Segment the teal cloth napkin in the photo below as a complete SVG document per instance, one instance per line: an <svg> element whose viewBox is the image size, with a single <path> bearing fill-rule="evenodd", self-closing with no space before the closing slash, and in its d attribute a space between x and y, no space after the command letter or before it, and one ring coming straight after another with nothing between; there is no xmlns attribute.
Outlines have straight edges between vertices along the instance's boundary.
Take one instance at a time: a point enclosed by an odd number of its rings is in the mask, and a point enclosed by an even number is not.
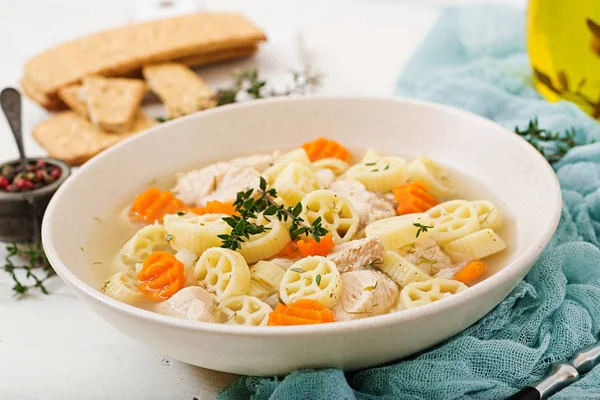
<svg viewBox="0 0 600 400"><path fill-rule="evenodd" d="M555 168L562 187L564 206L558 230L531 272L501 304L470 328L432 349L394 364L346 374L339 370L301 370L282 378L241 377L221 392L220 399L384 399L502 399L543 377L552 363L566 360L576 352L597 340L600 329L600 176L600 143L580 146L570 151ZM557 131L575 128L578 142L589 143L600 140L600 125L569 102L547 103L533 88L525 47L523 11L498 6L447 9L402 74L398 84L398 94L457 106L498 122L511 129L517 126L524 128L530 119L538 116L541 127ZM555 395L553 399L600 399L600 366L578 382Z"/></svg>

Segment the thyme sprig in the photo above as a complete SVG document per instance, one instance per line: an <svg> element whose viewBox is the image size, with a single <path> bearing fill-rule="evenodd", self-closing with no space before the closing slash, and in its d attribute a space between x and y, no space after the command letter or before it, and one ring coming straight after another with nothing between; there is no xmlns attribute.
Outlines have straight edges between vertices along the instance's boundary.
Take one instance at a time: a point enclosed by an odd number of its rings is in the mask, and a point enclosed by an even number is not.
<svg viewBox="0 0 600 400"><path fill-rule="evenodd" d="M576 142L575 138L576 132L573 128L563 133L553 132L540 128L537 118L532 119L534 120L530 120L526 129L522 130L515 126L515 133L529 142L533 146L547 159L549 163L553 164L561 160L569 150L581 144Z"/></svg>
<svg viewBox="0 0 600 400"><path fill-rule="evenodd" d="M416 232L416 236L414 237L418 238L419 237L421 233L426 233L428 230L429 229L433 228L433 226L424 225L420 223L413 223L413 226L417 227L418 229Z"/></svg>
<svg viewBox="0 0 600 400"><path fill-rule="evenodd" d="M55 275L55 272L50 265L40 244L27 243L22 245L10 244L6 245L7 254L5 258L5 264L3 268L12 278L14 282L12 289L15 295L21 296L26 294L32 289L37 288L44 294L50 294L44 284L51 277ZM23 271L26 274L24 279L19 271Z"/></svg>
<svg viewBox="0 0 600 400"><path fill-rule="evenodd" d="M235 81L232 87L218 90L216 96L217 106L234 103L240 100L238 96L243 93L252 99L258 99L270 97L275 97L297 95L304 95L310 93L315 89L321 85L322 79L321 75L310 70L310 67L300 71L292 71L292 77L293 81L291 85L281 91L274 89L269 89L266 80L260 78L258 71L255 69L247 69L236 72L233 76Z"/></svg>
<svg viewBox="0 0 600 400"><path fill-rule="evenodd" d="M283 222L290 220L289 234L293 241L302 235L310 235L319 243L321 238L329 232L323 227L321 217L317 218L312 224L308 225L301 216L303 208L301 203L289 207L279 204L274 200L278 197L275 187L267 189L267 181L261 176L259 188L256 192L253 188L237 193L236 198L233 204L238 214L240 214L222 218L232 229L231 233L218 235L222 242L221 247L236 250L241 248L241 244L252 236L262 233L271 228L253 222L261 212L264 217L274 217Z"/></svg>

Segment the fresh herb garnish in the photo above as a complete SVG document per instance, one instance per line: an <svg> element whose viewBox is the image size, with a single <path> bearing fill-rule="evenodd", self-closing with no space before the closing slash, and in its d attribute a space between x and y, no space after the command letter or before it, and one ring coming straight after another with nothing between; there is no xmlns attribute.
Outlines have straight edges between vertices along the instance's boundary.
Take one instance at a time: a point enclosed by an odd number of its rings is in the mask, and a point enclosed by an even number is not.
<svg viewBox="0 0 600 400"><path fill-rule="evenodd" d="M436 260L430 259L423 256L421 256L418 261L418 264L428 264L429 266L429 271L430 275L434 275L433 274L438 272L440 270L438 269L433 266L439 262Z"/></svg>
<svg viewBox="0 0 600 400"><path fill-rule="evenodd" d="M303 95L311 92L316 88L320 86L322 78L319 74L313 73L309 68L302 71L296 71L292 73L293 81L292 85L281 91L267 88L267 81L260 78L257 70L253 69L249 69L235 72L233 76L235 82L232 87L219 89L215 97L218 106L234 103L239 101L238 96L241 92L253 99L259 99L269 97L275 97L295 95Z"/></svg>
<svg viewBox="0 0 600 400"><path fill-rule="evenodd" d="M105 292L107 288L111 281L109 280L107 280L107 282L106 280L101 288L101 291L104 292Z"/></svg>
<svg viewBox="0 0 600 400"><path fill-rule="evenodd" d="M364 288L364 290L368 291L372 291L377 288L378 282L377 280L374 285L371 285Z"/></svg>
<svg viewBox="0 0 600 400"><path fill-rule="evenodd" d="M14 282L12 289L16 295L25 295L30 289L39 288L42 293L47 294L49 293L44 284L49 278L55 275L55 271L53 270L46 257L41 245L31 244L15 245L17 244L10 244L6 246L7 254L5 258L4 270L11 275ZM16 259L20 259L24 262L20 265L15 265ZM25 272L25 281L23 279L19 270ZM38 276L38 271L42 271L42 276ZM25 282L31 279L32 283Z"/></svg>
<svg viewBox="0 0 600 400"><path fill-rule="evenodd" d="M384 169L384 170L388 170L390 166L389 164L386 164L385 168Z"/></svg>
<svg viewBox="0 0 600 400"><path fill-rule="evenodd" d="M370 163L365 163L365 166L374 166L378 163L374 162L368 162Z"/></svg>
<svg viewBox="0 0 600 400"><path fill-rule="evenodd" d="M187 213L185 212L182 211L175 213L179 216L183 216Z"/></svg>
<svg viewBox="0 0 600 400"><path fill-rule="evenodd" d="M230 234L217 235L222 241L221 247L236 250L241 248L241 243L252 236L262 233L271 228L250 221L256 218L261 212L264 217L273 216L284 222L290 220L289 233L292 241L303 235L310 235L319 243L321 238L329 232L323 227L321 217L317 218L312 224L306 225L301 215L303 208L302 204L298 203L292 207L286 207L275 202L278 194L274 188L267 189L267 181L261 176L259 190L251 189L237 193L236 198L233 204L238 214L230 217L222 218L233 229Z"/></svg>
<svg viewBox="0 0 600 400"><path fill-rule="evenodd" d="M418 238L421 233L421 232L426 233L428 230L429 229L433 228L433 226L430 226L424 225L420 223L413 223L413 226L417 227L418 229L415 237Z"/></svg>
<svg viewBox="0 0 600 400"><path fill-rule="evenodd" d="M163 123L171 119L171 118L159 116L160 117L156 117L155 120L159 123Z"/></svg>
<svg viewBox="0 0 600 400"><path fill-rule="evenodd" d="M573 128L567 131L562 134L558 132L551 132L539 127L537 118L530 121L526 129L522 130L515 126L515 133L529 142L536 150L542 154L551 165L560 161L569 150L581 144L576 142L575 138L576 132Z"/></svg>
<svg viewBox="0 0 600 400"><path fill-rule="evenodd" d="M320 286L321 280L322 279L320 274L317 274L316 278L315 279L316 282L318 286Z"/></svg>
<svg viewBox="0 0 600 400"><path fill-rule="evenodd" d="M290 268L291 271L299 273L304 273L305 271L300 268Z"/></svg>

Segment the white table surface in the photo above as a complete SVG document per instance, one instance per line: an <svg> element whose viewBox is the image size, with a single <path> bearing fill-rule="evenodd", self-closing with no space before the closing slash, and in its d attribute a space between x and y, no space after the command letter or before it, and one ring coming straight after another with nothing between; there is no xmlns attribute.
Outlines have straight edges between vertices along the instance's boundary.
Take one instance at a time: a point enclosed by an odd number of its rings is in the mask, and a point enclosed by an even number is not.
<svg viewBox="0 0 600 400"><path fill-rule="evenodd" d="M41 399L45 400L92 399L211 399L216 397L216 391L231 381L235 376L190 366L159 355L123 336L87 309L56 277L47 285L52 294L47 296L36 294L17 300L12 296L10 276L0 270L0 400ZM307 63L327 76L320 93L347 95L392 96L398 73L435 21L442 5L493 2L480 0L395 1L391 0L296 0L292 1L262 0L199 0L207 10L234 10L243 12L265 30L273 43L259 60L258 69L274 79L300 63ZM0 0L0 87L17 85L25 60L48 47L79 35L130 22L140 13L135 0ZM43 150L31 139L32 127L50 115L28 99L24 103L24 128L26 147L30 155L44 154ZM18 157L6 123L0 116L0 162ZM218 85L218 74L213 70L209 84ZM526 0L504 1L523 7ZM5 247L0 243L0 261L5 257Z"/></svg>

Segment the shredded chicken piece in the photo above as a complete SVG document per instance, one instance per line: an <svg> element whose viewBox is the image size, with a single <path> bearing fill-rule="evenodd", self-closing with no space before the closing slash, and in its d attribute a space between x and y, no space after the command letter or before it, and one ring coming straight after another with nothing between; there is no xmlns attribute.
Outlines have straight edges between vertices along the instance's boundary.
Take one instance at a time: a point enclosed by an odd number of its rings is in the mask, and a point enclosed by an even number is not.
<svg viewBox="0 0 600 400"><path fill-rule="evenodd" d="M389 311L396 301L399 295L399 289L395 282L383 274L374 270L362 270L348 272L341 275L344 291L340 300L333 309L334 315L337 321L357 319L383 314Z"/></svg>
<svg viewBox="0 0 600 400"><path fill-rule="evenodd" d="M449 257L445 254L437 243L432 238L423 238L412 244L399 249L399 253L407 260L428 274L433 275L442 270L453 266L453 263Z"/></svg>
<svg viewBox="0 0 600 400"><path fill-rule="evenodd" d="M348 178L335 181L330 185L329 189L344 196L348 197L351 202L358 213L360 217L360 221L358 231L362 230L367 225L378 220L395 216L396 213L392 204L380 196L367 190L363 184L354 179Z"/></svg>
<svg viewBox="0 0 600 400"><path fill-rule="evenodd" d="M169 299L159 304L158 306L164 314L190 320L209 322L215 322L214 311L216 304L216 296L202 287L198 286L190 286L180 290Z"/></svg>
<svg viewBox="0 0 600 400"><path fill-rule="evenodd" d="M327 257L335 263L340 273L361 269L372 265L381 263L385 254L385 249L381 241L377 236L363 239L354 240L335 246L332 251Z"/></svg>

